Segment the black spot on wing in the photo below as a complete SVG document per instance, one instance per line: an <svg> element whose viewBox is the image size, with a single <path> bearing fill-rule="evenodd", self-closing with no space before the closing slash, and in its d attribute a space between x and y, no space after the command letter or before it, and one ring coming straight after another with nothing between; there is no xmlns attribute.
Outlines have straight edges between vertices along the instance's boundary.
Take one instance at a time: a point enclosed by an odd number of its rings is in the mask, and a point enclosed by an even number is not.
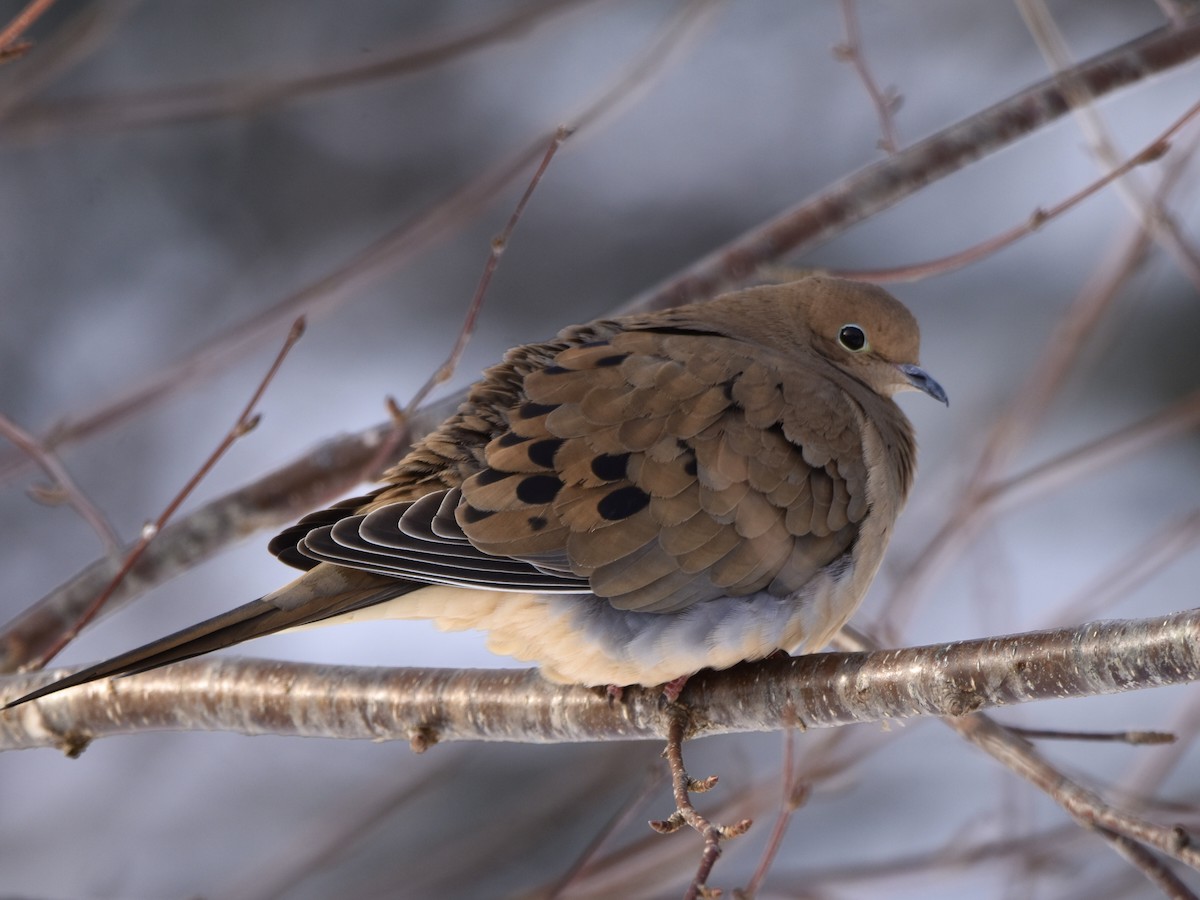
<svg viewBox="0 0 1200 900"><path fill-rule="evenodd" d="M539 466L548 469L553 467L554 456L563 443L563 439L551 438L536 441L529 446L528 453L530 461Z"/></svg>
<svg viewBox="0 0 1200 900"><path fill-rule="evenodd" d="M627 476L627 465L630 454L629 452L618 454L601 454L592 459L591 470L596 477L606 481L617 481Z"/></svg>
<svg viewBox="0 0 1200 900"><path fill-rule="evenodd" d="M520 419L528 419L537 418L548 414L558 407L558 404L545 404L529 401L518 407L517 413Z"/></svg>
<svg viewBox="0 0 1200 900"><path fill-rule="evenodd" d="M502 447L511 447L530 440L530 438L519 435L513 432L509 431L500 436L497 443Z"/></svg>
<svg viewBox="0 0 1200 900"><path fill-rule="evenodd" d="M483 485L495 484L512 476L512 473L489 468L485 468L480 471L474 476L478 484Z"/></svg>
<svg viewBox="0 0 1200 900"><path fill-rule="evenodd" d="M639 488L631 485L619 488L601 499L597 505L597 509L603 519L611 521L617 521L628 518L648 506L651 497Z"/></svg>
<svg viewBox="0 0 1200 900"><path fill-rule="evenodd" d="M555 476L539 474L525 477L518 482L516 490L517 498L523 502L532 505L540 505L552 502L563 486L563 482Z"/></svg>

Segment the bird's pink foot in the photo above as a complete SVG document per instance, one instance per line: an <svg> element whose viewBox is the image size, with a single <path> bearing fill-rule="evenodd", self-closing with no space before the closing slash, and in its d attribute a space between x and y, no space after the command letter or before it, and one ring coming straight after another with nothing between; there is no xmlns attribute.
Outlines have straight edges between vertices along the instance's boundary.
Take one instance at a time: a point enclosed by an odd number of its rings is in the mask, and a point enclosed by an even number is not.
<svg viewBox="0 0 1200 900"><path fill-rule="evenodd" d="M684 675L665 683L662 687L662 695L670 702L675 702L689 679L690 675Z"/></svg>

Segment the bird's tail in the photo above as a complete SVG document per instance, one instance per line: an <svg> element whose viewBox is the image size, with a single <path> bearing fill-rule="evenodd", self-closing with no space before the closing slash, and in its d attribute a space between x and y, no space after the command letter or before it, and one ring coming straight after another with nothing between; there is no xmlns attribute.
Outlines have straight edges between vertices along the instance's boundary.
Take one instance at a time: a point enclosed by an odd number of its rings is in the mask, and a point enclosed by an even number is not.
<svg viewBox="0 0 1200 900"><path fill-rule="evenodd" d="M239 607L112 658L93 665L46 685L4 705L4 710L71 687L109 677L136 674L287 629L312 623L386 601L423 585L322 564L277 591Z"/></svg>

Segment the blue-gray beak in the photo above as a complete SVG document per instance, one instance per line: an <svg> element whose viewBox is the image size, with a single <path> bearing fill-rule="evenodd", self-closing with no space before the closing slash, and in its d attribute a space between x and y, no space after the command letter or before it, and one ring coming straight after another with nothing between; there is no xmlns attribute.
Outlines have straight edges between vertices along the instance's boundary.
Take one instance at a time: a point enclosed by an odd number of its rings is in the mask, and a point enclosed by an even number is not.
<svg viewBox="0 0 1200 900"><path fill-rule="evenodd" d="M920 367L909 364L901 364L897 366L913 387L948 406L948 397L945 391L936 380Z"/></svg>

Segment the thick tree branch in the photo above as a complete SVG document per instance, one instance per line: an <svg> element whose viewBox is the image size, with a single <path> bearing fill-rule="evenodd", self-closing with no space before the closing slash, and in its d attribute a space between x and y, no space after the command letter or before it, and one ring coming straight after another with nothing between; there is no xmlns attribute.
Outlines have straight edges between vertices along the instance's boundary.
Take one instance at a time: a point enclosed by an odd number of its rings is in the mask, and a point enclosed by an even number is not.
<svg viewBox="0 0 1200 900"><path fill-rule="evenodd" d="M549 684L534 670L477 670L365 668L219 658L183 663L150 673L73 689L0 714L0 750L53 746L75 753L96 737L149 730L191 730L409 741L419 750L435 742L468 740L543 743L665 738L669 727L669 709L657 689L628 689L620 702L611 702L603 690ZM797 721L810 728L928 715L957 717L991 707L1052 698L1084 697L1200 680L1200 609L1158 618L1091 623L1074 628L871 653L820 654L748 664L719 673L703 673L690 679L679 701L691 712L690 737L736 732L777 730ZM4 697L15 698L63 672L12 677L2 680Z"/></svg>

